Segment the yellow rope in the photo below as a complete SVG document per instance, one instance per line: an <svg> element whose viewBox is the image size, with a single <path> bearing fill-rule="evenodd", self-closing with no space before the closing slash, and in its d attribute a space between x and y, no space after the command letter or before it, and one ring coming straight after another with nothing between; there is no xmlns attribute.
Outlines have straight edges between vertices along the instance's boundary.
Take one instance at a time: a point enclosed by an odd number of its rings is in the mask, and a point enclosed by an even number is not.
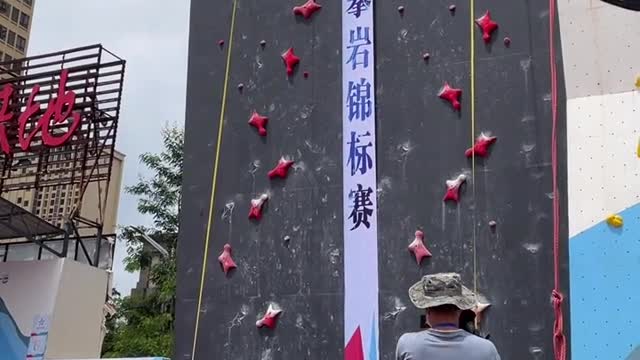
<svg viewBox="0 0 640 360"><path fill-rule="evenodd" d="M475 10L475 0L470 0L470 80L470 102L471 108L470 112L471 124L471 148L473 148L475 141L475 42L474 38L476 25L474 16ZM476 235L476 208L474 204L473 223L473 279L474 293L477 293L477 258ZM472 151L472 193L474 203L476 202L475 183L475 151Z"/></svg>
<svg viewBox="0 0 640 360"><path fill-rule="evenodd" d="M211 232L213 222L217 177L220 157L224 118L226 107L226 101L229 77L230 75L230 67L236 11L237 7L237 0L233 0L233 4L230 28L225 72L221 108L218 127L218 132L212 181L209 213L206 231L203 258L203 263L201 273L196 317L193 338L192 354L191 359L195 360L201 310L204 286L205 282Z"/></svg>

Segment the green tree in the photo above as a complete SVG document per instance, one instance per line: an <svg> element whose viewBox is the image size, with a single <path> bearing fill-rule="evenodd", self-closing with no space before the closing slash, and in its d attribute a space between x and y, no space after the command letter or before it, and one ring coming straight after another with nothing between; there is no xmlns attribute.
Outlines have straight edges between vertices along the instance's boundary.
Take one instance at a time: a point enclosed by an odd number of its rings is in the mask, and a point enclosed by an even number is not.
<svg viewBox="0 0 640 360"><path fill-rule="evenodd" d="M140 241L140 234L130 227L123 227L118 238L127 242L127 255L125 259L126 270L131 271L141 270L148 271L151 288L144 294L114 298L116 314L106 320L107 332L103 347L103 357L171 356L173 348L173 330L175 318L174 308L176 281L176 252L179 224L183 159L184 130L176 126L166 126L162 131L163 149L159 154L147 153L141 155L140 160L151 172L153 176L139 179L136 184L125 188L126 192L138 198L138 211L142 214L152 216L153 227L137 227L168 251L165 257L152 247Z"/></svg>

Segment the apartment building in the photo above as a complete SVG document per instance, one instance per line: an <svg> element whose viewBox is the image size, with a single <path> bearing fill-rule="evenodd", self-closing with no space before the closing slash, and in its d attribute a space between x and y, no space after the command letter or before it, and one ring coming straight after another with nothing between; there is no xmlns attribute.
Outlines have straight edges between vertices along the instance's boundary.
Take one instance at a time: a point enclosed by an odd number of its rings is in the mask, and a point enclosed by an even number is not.
<svg viewBox="0 0 640 360"><path fill-rule="evenodd" d="M62 228L66 217L70 215L75 206L79 208L79 212L82 217L92 221L97 221L102 218L104 234L112 234L116 232L117 224L117 213L122 185L122 175L125 155L115 150L111 171L111 180L107 186L104 182L93 182L88 185L83 197L79 184L59 185L37 189L30 189L20 190L3 193L2 197L29 211L52 224ZM71 161L54 166L72 167ZM58 161L63 159L57 159L54 151L52 161ZM107 161L106 158L100 161Z"/></svg>
<svg viewBox="0 0 640 360"><path fill-rule="evenodd" d="M0 0L0 61L8 61L26 56L28 47L34 7L35 5L35 0Z"/></svg>

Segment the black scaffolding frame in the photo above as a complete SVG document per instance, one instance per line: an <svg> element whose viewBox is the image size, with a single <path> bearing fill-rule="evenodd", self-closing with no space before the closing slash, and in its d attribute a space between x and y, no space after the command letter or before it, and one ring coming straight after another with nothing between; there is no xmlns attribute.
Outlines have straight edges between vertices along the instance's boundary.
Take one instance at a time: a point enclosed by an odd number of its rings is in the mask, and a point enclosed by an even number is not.
<svg viewBox="0 0 640 360"><path fill-rule="evenodd" d="M11 247L34 243L39 246L38 260L44 251L60 257L68 257L70 252L77 261L80 253L91 266L100 266L101 251L114 248L115 234L103 234L105 208L107 203L109 185L111 178L121 103L126 61L97 44L46 54L0 62L0 89L10 85L14 90L7 109L14 114L13 120L3 123L11 150L9 154L0 150L0 194L5 195L14 191L33 190L35 195L27 216L30 220L35 217L48 226L58 225L59 232L45 234L24 229L20 237L13 240L0 242L0 251L4 246L4 252L0 254L0 261L6 260ZM63 145L53 148L44 143L41 131L36 131L31 141L31 147L26 151L19 146L17 117L27 109L28 101L36 84L40 91L33 97L43 108L27 121L26 132L37 130L37 122L51 102L55 100L60 92L73 91L76 95L72 111L81 115L80 125ZM52 224L34 214L36 207L36 197L44 188L72 185L81 191L69 211L56 215L60 218ZM98 190L99 219L91 220L81 216L82 203L90 183L97 183L105 189L104 195ZM64 134L71 129L71 121L50 122L49 133L55 135ZM65 89L59 89L63 72L69 74ZM95 251L91 254L86 244L90 241L95 241Z"/></svg>

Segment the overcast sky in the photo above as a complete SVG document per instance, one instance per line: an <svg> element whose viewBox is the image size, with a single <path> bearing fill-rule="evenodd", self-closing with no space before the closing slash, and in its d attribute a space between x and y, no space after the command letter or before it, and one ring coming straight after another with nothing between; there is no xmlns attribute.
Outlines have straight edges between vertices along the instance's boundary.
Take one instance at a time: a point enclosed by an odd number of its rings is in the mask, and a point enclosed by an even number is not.
<svg viewBox="0 0 640 360"><path fill-rule="evenodd" d="M126 155L124 175L124 185L133 184L146 170L139 165L138 156L144 152L158 152L161 148L160 130L165 123L184 124L189 0L37 0L33 20L31 37L28 52L32 55L99 43L109 50L127 61L122 110L118 129L117 148ZM120 203L118 218L120 225L136 224L141 225L149 224L151 220L136 213L136 199L122 193ZM118 246L114 267L114 281L118 290L127 293L135 284L138 277L134 274L127 274L122 267L123 250Z"/></svg>

